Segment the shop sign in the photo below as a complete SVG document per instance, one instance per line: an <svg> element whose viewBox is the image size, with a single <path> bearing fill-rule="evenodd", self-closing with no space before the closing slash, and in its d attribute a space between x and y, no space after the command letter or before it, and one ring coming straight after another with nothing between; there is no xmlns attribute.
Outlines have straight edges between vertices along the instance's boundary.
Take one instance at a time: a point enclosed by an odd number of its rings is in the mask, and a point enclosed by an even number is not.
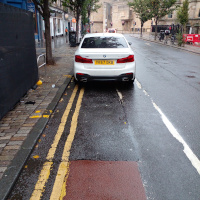
<svg viewBox="0 0 200 200"><path fill-rule="evenodd" d="M72 23L76 23L76 19L74 18L72 18Z"/></svg>
<svg viewBox="0 0 200 200"><path fill-rule="evenodd" d="M56 17L61 18L62 18L62 14L60 13L56 13Z"/></svg>

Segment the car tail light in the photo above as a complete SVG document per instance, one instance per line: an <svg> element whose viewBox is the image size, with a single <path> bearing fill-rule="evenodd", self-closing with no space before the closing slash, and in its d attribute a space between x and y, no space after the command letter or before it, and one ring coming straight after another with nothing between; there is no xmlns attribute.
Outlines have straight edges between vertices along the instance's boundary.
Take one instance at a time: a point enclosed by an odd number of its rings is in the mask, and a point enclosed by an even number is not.
<svg viewBox="0 0 200 200"><path fill-rule="evenodd" d="M93 63L92 59L90 59L84 58L78 55L75 56L75 61L81 63Z"/></svg>
<svg viewBox="0 0 200 200"><path fill-rule="evenodd" d="M133 62L134 60L134 55L129 55L128 57L122 58L117 60L117 63L122 63Z"/></svg>

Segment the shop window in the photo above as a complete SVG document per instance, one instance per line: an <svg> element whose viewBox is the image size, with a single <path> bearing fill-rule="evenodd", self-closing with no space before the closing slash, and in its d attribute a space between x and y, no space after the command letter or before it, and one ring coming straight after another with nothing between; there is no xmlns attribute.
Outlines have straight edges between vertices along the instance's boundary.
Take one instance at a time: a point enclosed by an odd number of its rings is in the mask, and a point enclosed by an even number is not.
<svg viewBox="0 0 200 200"><path fill-rule="evenodd" d="M60 23L60 19L58 19L58 33L62 32L61 31L60 26L61 28Z"/></svg>

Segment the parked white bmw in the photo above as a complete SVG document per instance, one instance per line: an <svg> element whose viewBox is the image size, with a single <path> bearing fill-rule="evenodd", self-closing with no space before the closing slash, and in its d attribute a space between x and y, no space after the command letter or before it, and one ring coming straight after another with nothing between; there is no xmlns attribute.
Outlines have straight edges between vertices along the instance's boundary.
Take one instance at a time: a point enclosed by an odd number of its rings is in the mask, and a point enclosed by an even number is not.
<svg viewBox="0 0 200 200"><path fill-rule="evenodd" d="M134 55L134 53L131 48L125 37L121 34L115 33L95 33L93 34L86 34L82 40L75 54L74 65L74 74L75 80L85 82L93 80L98 81L104 80L108 81L113 80L122 81L126 81L133 84L135 77L136 65Z"/></svg>

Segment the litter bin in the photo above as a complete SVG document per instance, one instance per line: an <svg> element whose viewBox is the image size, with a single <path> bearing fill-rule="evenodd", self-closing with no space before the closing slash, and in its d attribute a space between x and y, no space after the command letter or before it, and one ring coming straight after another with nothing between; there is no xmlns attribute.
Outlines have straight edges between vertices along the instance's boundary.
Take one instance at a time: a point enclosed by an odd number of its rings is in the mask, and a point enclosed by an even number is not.
<svg viewBox="0 0 200 200"><path fill-rule="evenodd" d="M164 40L165 31L164 30L160 30L160 35L159 40L161 40L159 41Z"/></svg>
<svg viewBox="0 0 200 200"><path fill-rule="evenodd" d="M74 31L69 31L69 43L71 47L75 47L76 45L76 32Z"/></svg>

